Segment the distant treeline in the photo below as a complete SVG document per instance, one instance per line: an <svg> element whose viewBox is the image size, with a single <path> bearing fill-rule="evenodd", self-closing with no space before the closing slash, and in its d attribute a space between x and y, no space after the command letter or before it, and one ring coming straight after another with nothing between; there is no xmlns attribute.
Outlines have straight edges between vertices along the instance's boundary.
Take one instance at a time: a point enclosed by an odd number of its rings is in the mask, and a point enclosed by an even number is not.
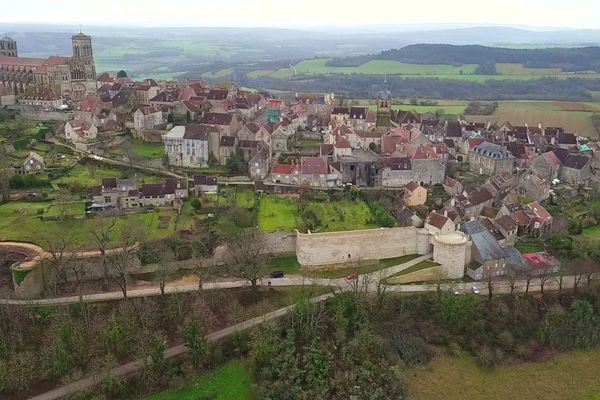
<svg viewBox="0 0 600 400"><path fill-rule="evenodd" d="M385 60L392 60L406 63L419 64L445 64L454 65L492 63L513 63L522 64L527 67L544 68L560 68L564 71L578 71L589 70L600 71L600 47L562 48L527 49L517 49L490 47L475 45L421 44L395 49L385 50L378 54L372 55L332 59L327 64L331 66L357 66L374 59Z"/></svg>
<svg viewBox="0 0 600 400"><path fill-rule="evenodd" d="M403 78L396 76L387 76L391 91L396 98L424 98L447 99L480 100L556 100L587 101L591 100L590 90L600 90L600 80L573 78L564 79L552 78L544 78L528 80L488 80L484 82L478 82L450 79L426 78ZM355 98L375 98L382 86L382 78L378 75L367 75L359 74L347 75L332 75L297 77L293 79L279 79L271 77L250 78L246 76L241 83L246 86L267 90L282 90L298 92L333 92Z"/></svg>

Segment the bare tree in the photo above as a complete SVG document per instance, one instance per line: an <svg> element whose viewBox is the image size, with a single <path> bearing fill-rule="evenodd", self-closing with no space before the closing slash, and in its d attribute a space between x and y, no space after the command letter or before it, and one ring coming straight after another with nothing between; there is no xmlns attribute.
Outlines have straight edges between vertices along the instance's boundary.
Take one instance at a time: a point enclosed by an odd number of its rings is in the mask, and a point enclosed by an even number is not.
<svg viewBox="0 0 600 400"><path fill-rule="evenodd" d="M572 261L568 260L561 260L561 261L558 268L558 272L556 276L556 281L558 285L559 294L562 294L563 289L564 279L569 273L570 268L569 267Z"/></svg>
<svg viewBox="0 0 600 400"><path fill-rule="evenodd" d="M517 286L518 278L519 277L517 273L510 267L509 267L507 271L506 278L510 290L510 294L512 297Z"/></svg>
<svg viewBox="0 0 600 400"><path fill-rule="evenodd" d="M539 275L538 276L540 287L540 291L543 296L544 294L544 289L546 285L549 281L551 281L552 276L551 275L551 271L546 268L545 268L541 270Z"/></svg>
<svg viewBox="0 0 600 400"><path fill-rule="evenodd" d="M95 229L90 232L94 237L96 241L98 250L99 250L103 273L103 286L104 290L108 290L109 274L109 264L107 252L109 246L112 240L112 236L116 225L117 220L115 216L98 218L97 219L95 225Z"/></svg>
<svg viewBox="0 0 600 400"><path fill-rule="evenodd" d="M55 234L45 235L41 241L42 242L42 246L49 255L46 263L51 271L52 273L50 284L52 288L54 297L58 294L59 289L62 285L66 284L68 280L67 273L67 265L68 261L75 257L73 250L78 238L66 232L59 235ZM44 274L44 278L49 278Z"/></svg>
<svg viewBox="0 0 600 400"><path fill-rule="evenodd" d="M127 291L130 272L135 254L135 248L141 239L142 233L138 226L131 223L127 223L119 228L119 241L121 248L119 249L115 249L115 252L108 257L109 266L111 273L123 294L123 298L127 300Z"/></svg>
<svg viewBox="0 0 600 400"><path fill-rule="evenodd" d="M526 283L525 290L525 294L528 294L530 286L534 276L529 268L527 268L527 269L523 274L523 279L524 279Z"/></svg>
<svg viewBox="0 0 600 400"><path fill-rule="evenodd" d="M494 271L490 269L489 269L485 271L484 272L483 277L482 277L485 283L485 285L488 291L488 300L492 300L493 294L495 287L496 276L494 275Z"/></svg>
<svg viewBox="0 0 600 400"><path fill-rule="evenodd" d="M574 292L577 292L580 283L584 276L591 278L592 274L596 271L596 263L587 255L583 257L576 260L576 261L569 265L571 271L574 275L573 288Z"/></svg>
<svg viewBox="0 0 600 400"><path fill-rule="evenodd" d="M234 234L227 243L227 250L223 260L228 273L232 276L247 280L249 281L253 290L257 290L257 283L262 275L264 268L269 262L269 256L266 251L264 241L260 234L254 229L247 229L239 233Z"/></svg>

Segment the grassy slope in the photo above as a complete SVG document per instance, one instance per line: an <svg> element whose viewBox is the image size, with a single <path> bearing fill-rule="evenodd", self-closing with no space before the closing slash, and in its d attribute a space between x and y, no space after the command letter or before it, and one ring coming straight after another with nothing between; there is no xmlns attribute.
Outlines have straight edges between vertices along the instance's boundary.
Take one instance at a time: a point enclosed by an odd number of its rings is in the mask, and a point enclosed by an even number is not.
<svg viewBox="0 0 600 400"><path fill-rule="evenodd" d="M46 209L50 206L50 213L45 215L58 215L56 207L46 203L9 202L0 206L0 240L6 240L25 241L42 244L47 237L65 232L78 238L79 248L92 248L96 245L91 233L97 225L97 219L70 220L58 221L41 221L37 215L37 210L41 208ZM118 228L129 220L136 224L142 224L145 234L149 239L165 237L174 233L175 217L174 212L168 212L172 217L168 229L159 229L159 217L162 212L150 212L119 217L113 236L116 246L118 239ZM68 207L69 210L79 210L80 202Z"/></svg>
<svg viewBox="0 0 600 400"><path fill-rule="evenodd" d="M547 362L529 363L513 366L501 367L491 371L480 369L471 358L464 356L456 358L442 357L435 360L428 366L410 375L409 382L411 393L415 400L461 400L467 398L473 398L490 400L503 399L554 400L580 400L596 398L591 396L600 394L600 382L597 378L597 371L600 366L600 350L592 351L565 353Z"/></svg>
<svg viewBox="0 0 600 400"><path fill-rule="evenodd" d="M291 231L297 227L299 222L298 207L296 203L293 199L283 198L268 195L261 198L259 213L259 227L264 232L273 232L279 230Z"/></svg>
<svg viewBox="0 0 600 400"><path fill-rule="evenodd" d="M248 400L252 399L252 393L250 373L244 364L238 360L232 360L209 373L200 377L197 381L189 383L181 388L163 392L144 398L144 400L196 400L206 398L217 400Z"/></svg>
<svg viewBox="0 0 600 400"><path fill-rule="evenodd" d="M415 254L416 255L408 255L392 258L379 260L373 263L368 262L363 265L353 266L353 267L330 269L322 269L309 271L306 275L313 277L332 279L341 278L353 273L366 274L372 273L383 269L388 268L408 262L420 256Z"/></svg>

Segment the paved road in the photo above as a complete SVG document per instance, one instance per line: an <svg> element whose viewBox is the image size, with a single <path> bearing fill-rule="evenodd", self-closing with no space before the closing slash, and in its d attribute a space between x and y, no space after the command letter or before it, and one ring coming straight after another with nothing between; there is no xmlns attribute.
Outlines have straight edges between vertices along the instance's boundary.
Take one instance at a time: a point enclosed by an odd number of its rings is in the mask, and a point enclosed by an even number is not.
<svg viewBox="0 0 600 400"><path fill-rule="evenodd" d="M234 333L234 332L246 330L268 321L282 317L291 311L295 305L291 305L249 320L225 328L205 336L208 342L213 343ZM56 400L77 393L77 392L94 386L100 381L101 377L92 376L30 398L30 400ZM139 359L121 365L111 370L110 374L116 377L121 377L129 375L141 369L144 364L145 359ZM165 354L166 359L182 355L188 350L183 344L166 349ZM333 292L310 299L314 302L321 302L333 296Z"/></svg>

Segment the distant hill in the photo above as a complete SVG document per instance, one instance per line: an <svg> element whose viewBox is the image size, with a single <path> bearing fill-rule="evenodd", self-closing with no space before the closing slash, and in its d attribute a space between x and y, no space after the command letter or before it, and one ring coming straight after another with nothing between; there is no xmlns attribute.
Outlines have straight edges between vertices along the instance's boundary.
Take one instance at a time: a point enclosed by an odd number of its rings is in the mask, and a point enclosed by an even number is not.
<svg viewBox="0 0 600 400"><path fill-rule="evenodd" d="M356 66L372 60L391 60L414 64L447 64L451 65L478 64L494 62L499 63L514 63L533 68L560 68L565 71L580 71L589 70L600 71L600 47L558 48L524 49L517 49L471 45L427 44L416 44L397 49L385 50L375 55L332 59L327 65L334 66Z"/></svg>

